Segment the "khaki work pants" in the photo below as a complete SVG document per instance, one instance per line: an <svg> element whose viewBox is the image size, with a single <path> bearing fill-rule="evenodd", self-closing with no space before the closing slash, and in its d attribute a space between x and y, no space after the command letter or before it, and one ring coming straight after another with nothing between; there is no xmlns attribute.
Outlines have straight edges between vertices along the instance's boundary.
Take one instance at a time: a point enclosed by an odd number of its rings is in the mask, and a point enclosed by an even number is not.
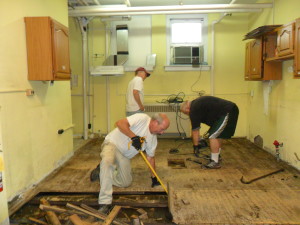
<svg viewBox="0 0 300 225"><path fill-rule="evenodd" d="M131 167L130 160L122 155L115 145L111 143L107 142L102 144L102 150L100 154L101 158L100 169L100 190L98 202L100 204L112 204L112 197L113 189L112 185L119 187L127 187L131 185L132 181Z"/></svg>

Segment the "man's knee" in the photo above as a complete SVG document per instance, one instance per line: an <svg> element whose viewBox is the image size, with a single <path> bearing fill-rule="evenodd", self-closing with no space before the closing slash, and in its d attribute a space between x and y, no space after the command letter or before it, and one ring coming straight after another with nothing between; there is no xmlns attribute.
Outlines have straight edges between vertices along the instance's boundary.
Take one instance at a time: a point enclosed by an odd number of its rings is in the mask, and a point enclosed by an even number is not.
<svg viewBox="0 0 300 225"><path fill-rule="evenodd" d="M129 187L132 183L132 177L129 178L129 176L127 179L123 181L122 187L125 187L123 188Z"/></svg>

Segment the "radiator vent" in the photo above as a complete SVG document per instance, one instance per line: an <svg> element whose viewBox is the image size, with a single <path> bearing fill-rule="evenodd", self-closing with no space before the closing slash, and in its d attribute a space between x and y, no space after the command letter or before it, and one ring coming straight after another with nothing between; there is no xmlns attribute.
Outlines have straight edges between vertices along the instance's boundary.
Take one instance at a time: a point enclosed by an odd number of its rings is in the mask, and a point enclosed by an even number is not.
<svg viewBox="0 0 300 225"><path fill-rule="evenodd" d="M146 104L144 105L145 109L145 113L150 116L151 116L156 113L165 113L168 117L170 121L170 125L169 127L164 134L159 137L190 137L191 133L190 125L190 121L188 117L180 112L180 105L178 104Z"/></svg>
<svg viewBox="0 0 300 225"><path fill-rule="evenodd" d="M176 105L168 105L164 104L160 105L154 104L156 105L145 105L145 111L148 112L174 112L174 113L179 111L180 110L180 106L178 104Z"/></svg>

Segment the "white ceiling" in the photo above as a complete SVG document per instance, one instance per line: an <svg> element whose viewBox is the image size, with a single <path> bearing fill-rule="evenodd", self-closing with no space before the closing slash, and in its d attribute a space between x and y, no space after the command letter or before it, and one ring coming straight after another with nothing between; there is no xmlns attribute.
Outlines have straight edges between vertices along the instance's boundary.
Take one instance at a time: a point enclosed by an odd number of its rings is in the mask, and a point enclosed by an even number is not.
<svg viewBox="0 0 300 225"><path fill-rule="evenodd" d="M70 7L85 6L92 6L101 5L103 6L108 5L112 6L113 5L120 5L124 4L129 3L131 7L136 7L157 6L164 6L187 5L191 5L212 4L228 4L233 0L68 0L68 2ZM256 0L235 0L234 3L237 4L248 4L255 3L258 1Z"/></svg>

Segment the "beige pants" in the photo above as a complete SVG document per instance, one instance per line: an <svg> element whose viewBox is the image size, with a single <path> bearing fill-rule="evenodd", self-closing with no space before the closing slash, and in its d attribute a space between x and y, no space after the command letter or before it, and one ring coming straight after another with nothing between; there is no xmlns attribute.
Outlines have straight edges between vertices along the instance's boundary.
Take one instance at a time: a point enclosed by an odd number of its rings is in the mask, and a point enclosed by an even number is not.
<svg viewBox="0 0 300 225"><path fill-rule="evenodd" d="M120 187L127 187L131 185L132 181L131 167L130 160L122 155L115 145L111 143L107 142L102 144L102 150L100 154L102 159L100 165L100 190L98 202L100 204L112 204L112 196L113 190L112 185Z"/></svg>

